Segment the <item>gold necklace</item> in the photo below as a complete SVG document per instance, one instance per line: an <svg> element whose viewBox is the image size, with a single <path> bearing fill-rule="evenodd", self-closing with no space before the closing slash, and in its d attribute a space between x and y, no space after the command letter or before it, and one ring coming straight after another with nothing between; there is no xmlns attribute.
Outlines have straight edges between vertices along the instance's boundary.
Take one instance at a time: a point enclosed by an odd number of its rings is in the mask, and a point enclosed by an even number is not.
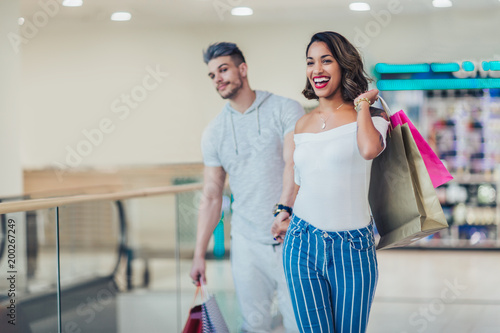
<svg viewBox="0 0 500 333"><path fill-rule="evenodd" d="M321 127L322 130L326 128L326 123L329 118L330 118L331 114L325 119L323 119L319 113L318 111L318 115L323 122L322 126ZM344 103L341 104L341 105L336 108L337 111L340 107L344 105Z"/></svg>

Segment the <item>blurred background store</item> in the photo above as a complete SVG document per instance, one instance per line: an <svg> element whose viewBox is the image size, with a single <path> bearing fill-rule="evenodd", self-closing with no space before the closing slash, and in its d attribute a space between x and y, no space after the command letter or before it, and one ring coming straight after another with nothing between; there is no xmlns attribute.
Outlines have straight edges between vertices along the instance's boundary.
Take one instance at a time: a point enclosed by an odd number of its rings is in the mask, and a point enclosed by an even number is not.
<svg viewBox="0 0 500 333"><path fill-rule="evenodd" d="M194 243L199 188L195 186L181 193L164 191L155 196L145 188L198 183L202 178L200 142L203 129L220 111L225 102L215 93L202 60L202 50L215 41L235 41L246 56L251 87L296 99L308 110L315 106L303 96L306 45L314 31L332 30L343 34L358 47L364 57L366 68L394 112L403 108L456 179L436 189L450 227L407 248L379 252L380 278L368 332L498 332L500 325L500 234L499 176L500 143L500 0L371 0L362 5L343 0L1 0L0 5L0 205L0 242L0 332L58 332L58 324L64 332L181 332L195 293L188 274ZM225 193L224 218L210 246L209 287L214 292L233 333L241 324L229 267L230 190ZM6 207L9 201L56 197L41 208L28 200L29 209ZM15 272L10 266L8 229L16 230ZM17 326L8 323L8 303L15 298ZM68 203L77 195L97 195L96 200ZM15 273L15 296L9 296L10 275ZM58 303L58 282L62 301Z"/></svg>

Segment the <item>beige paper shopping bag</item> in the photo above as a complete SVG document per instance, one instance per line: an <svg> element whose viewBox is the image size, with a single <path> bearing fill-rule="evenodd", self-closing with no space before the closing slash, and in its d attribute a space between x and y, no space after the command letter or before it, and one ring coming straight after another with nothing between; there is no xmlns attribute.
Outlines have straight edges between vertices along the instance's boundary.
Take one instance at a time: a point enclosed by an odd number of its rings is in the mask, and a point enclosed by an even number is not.
<svg viewBox="0 0 500 333"><path fill-rule="evenodd" d="M383 153L373 160L369 198L370 205L376 226L381 237L377 249L405 246L417 240L448 227L445 217L429 175L407 123L396 127L391 132L387 139L387 146Z"/></svg>

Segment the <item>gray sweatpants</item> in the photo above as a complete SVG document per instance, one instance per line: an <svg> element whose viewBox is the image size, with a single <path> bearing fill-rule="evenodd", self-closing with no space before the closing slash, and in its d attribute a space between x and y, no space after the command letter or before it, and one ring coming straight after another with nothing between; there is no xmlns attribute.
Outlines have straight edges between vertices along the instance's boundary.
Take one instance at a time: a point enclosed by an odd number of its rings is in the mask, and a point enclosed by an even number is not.
<svg viewBox="0 0 500 333"><path fill-rule="evenodd" d="M297 326L294 315L289 292L286 283L282 261L282 245L273 246L250 241L243 236L233 233L231 243L231 258L232 270L236 292L243 318L242 332L263 333L271 333L273 310L277 304L279 311L283 317L283 324L286 329L287 333L299 332Z"/></svg>

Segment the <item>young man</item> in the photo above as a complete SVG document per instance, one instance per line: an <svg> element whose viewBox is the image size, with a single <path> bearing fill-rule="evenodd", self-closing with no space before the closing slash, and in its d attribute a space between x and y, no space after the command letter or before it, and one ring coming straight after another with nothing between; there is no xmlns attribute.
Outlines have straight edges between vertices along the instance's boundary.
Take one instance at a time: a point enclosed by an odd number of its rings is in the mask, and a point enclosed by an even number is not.
<svg viewBox="0 0 500 333"><path fill-rule="evenodd" d="M298 332L285 280L282 262L282 246L273 236L271 229L274 218L275 230L290 214L294 199L293 160L293 132L296 121L304 114L303 108L295 101L263 91L255 91L250 88L247 75L248 67L241 51L232 43L215 43L204 52L204 61L208 64L209 76L220 96L228 101L222 112L210 123L203 134L202 147L204 165L204 185L198 220L197 241L190 277L195 281L205 280L205 254L210 237L220 218L223 189L227 173L234 199L231 223L231 261L234 283L243 318L242 332L271 332L271 306L276 292L279 306L287 332ZM273 207L278 204L274 211L277 215L273 218Z"/></svg>

